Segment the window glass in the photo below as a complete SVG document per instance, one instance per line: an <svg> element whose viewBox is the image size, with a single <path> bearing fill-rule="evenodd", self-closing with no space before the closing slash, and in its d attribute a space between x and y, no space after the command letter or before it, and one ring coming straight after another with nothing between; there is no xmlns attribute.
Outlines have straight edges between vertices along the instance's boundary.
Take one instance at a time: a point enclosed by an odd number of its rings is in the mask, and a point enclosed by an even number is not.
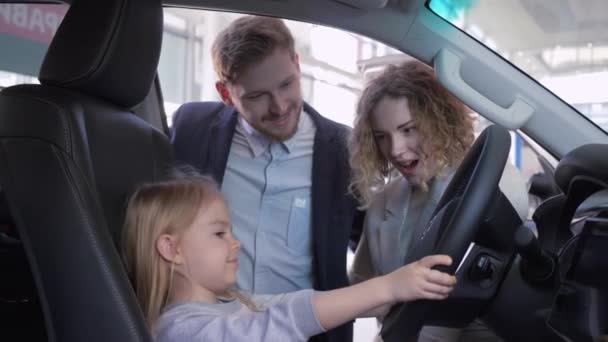
<svg viewBox="0 0 608 342"><path fill-rule="evenodd" d="M312 50L312 55L315 59L323 61L333 66L349 72L357 73L357 63L358 51L361 44L358 38L352 34L334 29L321 26L315 26L312 31L309 39Z"/></svg>
<svg viewBox="0 0 608 342"><path fill-rule="evenodd" d="M158 71L160 81L164 99L165 101L178 104L186 101L186 72L185 68L175 67L177 66L186 65L186 37L166 30L163 35L162 47Z"/></svg>
<svg viewBox="0 0 608 342"><path fill-rule="evenodd" d="M363 85L364 62L373 59L381 54L395 54L396 50L387 48L381 43L347 32L322 26L300 22L284 20L294 36L302 73L302 91L304 100L330 118L348 125L352 125L356 103ZM169 126L172 122L172 114L181 103L189 101L220 100L215 89L216 76L211 58L211 47L217 34L242 14L175 8L165 8L164 33L160 62L158 69Z"/></svg>
<svg viewBox="0 0 608 342"><path fill-rule="evenodd" d="M317 94L314 100L314 107L326 117L343 124L352 126L353 122L356 104L359 94L351 89L346 88L342 86L330 84L322 81L314 81L314 93Z"/></svg>
<svg viewBox="0 0 608 342"><path fill-rule="evenodd" d="M61 4L21 4L1 3L0 8L0 53L0 89L6 87L23 83L37 83L37 77L43 58L54 35L69 6Z"/></svg>
<svg viewBox="0 0 608 342"><path fill-rule="evenodd" d="M512 63L576 109L604 130L608 132L608 119L606 111L593 111L592 108L603 107L608 101L608 94L605 90L608 86L608 42L606 38L608 2L603 0L569 1L543 1L521 0L514 1L494 0L431 0L428 4L430 9Z"/></svg>
<svg viewBox="0 0 608 342"><path fill-rule="evenodd" d="M399 63L413 58L368 38L340 30L307 23L285 20L295 39L297 51L299 55L302 74L301 86L304 99L324 115L336 121L352 126L358 98L365 83L386 65ZM189 9L165 8L165 30L159 70L168 122L171 126L171 116L180 104L187 101L219 100L215 87L216 78L210 53L212 44L218 33L242 14L227 13ZM538 172L542 172L537 156L539 149L533 150L527 142L517 135L513 134L510 161L521 170L526 179ZM608 110L608 100L592 104L580 104L581 108L592 115L599 122ZM455 22L459 22L463 9L474 5L475 1L460 1L461 7L456 8L450 0L444 0L443 4L451 11L449 15ZM482 117L478 117L477 133L491 123ZM473 29L479 37L483 37L488 44L492 45L492 40L482 30L478 32ZM439 3L434 1L430 5L435 5ZM545 155L550 159L555 163L552 157Z"/></svg>

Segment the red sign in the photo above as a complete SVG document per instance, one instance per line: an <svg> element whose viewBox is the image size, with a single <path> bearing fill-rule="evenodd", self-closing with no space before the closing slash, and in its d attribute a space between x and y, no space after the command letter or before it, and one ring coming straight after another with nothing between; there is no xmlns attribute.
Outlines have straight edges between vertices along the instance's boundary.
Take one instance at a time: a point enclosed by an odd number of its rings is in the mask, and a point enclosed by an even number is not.
<svg viewBox="0 0 608 342"><path fill-rule="evenodd" d="M39 42L50 43L50 42L63 18L68 9L68 5L26 4L0 4L0 34L7 34Z"/></svg>

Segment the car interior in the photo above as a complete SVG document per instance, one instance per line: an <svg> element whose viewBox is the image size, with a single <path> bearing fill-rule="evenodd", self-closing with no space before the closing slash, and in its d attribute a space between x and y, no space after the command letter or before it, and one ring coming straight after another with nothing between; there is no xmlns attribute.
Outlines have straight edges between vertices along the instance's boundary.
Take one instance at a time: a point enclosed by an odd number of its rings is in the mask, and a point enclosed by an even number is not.
<svg viewBox="0 0 608 342"><path fill-rule="evenodd" d="M120 238L126 198L138 183L164 179L174 162L157 70L161 48L164 7L182 7L273 16L334 27L375 39L432 66L442 84L478 114L494 123L482 132L460 166L417 245L408 255L408 261L439 252L449 254L457 261L446 270L456 274L459 282L451 297L439 303L421 301L393 306L380 331L385 342L402 341L415 336L424 324L463 327L479 316L504 341L595 341L608 336L608 257L604 251L608 238L608 134L518 68L430 10L428 1L418 0L163 0L76 0L64 2L70 6L45 55L36 84L15 85L0 90L0 261L0 339L35 341L152 341L151 337L120 257ZM529 192L541 200L529 220L522 220L497 185L508 158L513 130L521 133L546 150L558 163L540 160L544 173L532 176Z"/></svg>

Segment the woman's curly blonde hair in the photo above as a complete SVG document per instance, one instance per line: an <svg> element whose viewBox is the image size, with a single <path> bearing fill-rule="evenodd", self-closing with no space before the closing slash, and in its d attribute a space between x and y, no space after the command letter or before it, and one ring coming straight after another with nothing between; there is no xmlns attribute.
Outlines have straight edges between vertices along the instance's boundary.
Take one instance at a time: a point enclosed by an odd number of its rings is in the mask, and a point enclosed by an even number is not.
<svg viewBox="0 0 608 342"><path fill-rule="evenodd" d="M421 154L423 164L433 159L437 166L437 172L442 173L447 169L455 166L461 161L474 140L474 120L465 105L450 93L439 83L430 67L418 61L409 61L397 66L390 65L368 83L359 100L353 130L349 140L350 163L353 174L349 190L358 198L362 209L369 207L374 194L382 190L389 181L394 167L384 158L377 145L372 130L370 117L380 100L387 96L391 98L407 98L413 119L421 138Z"/></svg>

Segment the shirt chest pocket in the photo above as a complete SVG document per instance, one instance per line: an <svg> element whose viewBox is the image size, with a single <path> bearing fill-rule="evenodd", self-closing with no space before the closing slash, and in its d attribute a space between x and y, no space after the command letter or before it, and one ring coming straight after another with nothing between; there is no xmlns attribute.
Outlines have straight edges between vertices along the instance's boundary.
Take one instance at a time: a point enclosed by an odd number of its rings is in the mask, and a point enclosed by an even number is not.
<svg viewBox="0 0 608 342"><path fill-rule="evenodd" d="M295 196L292 201L289 216L287 238L287 244L290 250L296 254L301 255L310 255L312 252L312 241L311 218L310 201L308 197Z"/></svg>

